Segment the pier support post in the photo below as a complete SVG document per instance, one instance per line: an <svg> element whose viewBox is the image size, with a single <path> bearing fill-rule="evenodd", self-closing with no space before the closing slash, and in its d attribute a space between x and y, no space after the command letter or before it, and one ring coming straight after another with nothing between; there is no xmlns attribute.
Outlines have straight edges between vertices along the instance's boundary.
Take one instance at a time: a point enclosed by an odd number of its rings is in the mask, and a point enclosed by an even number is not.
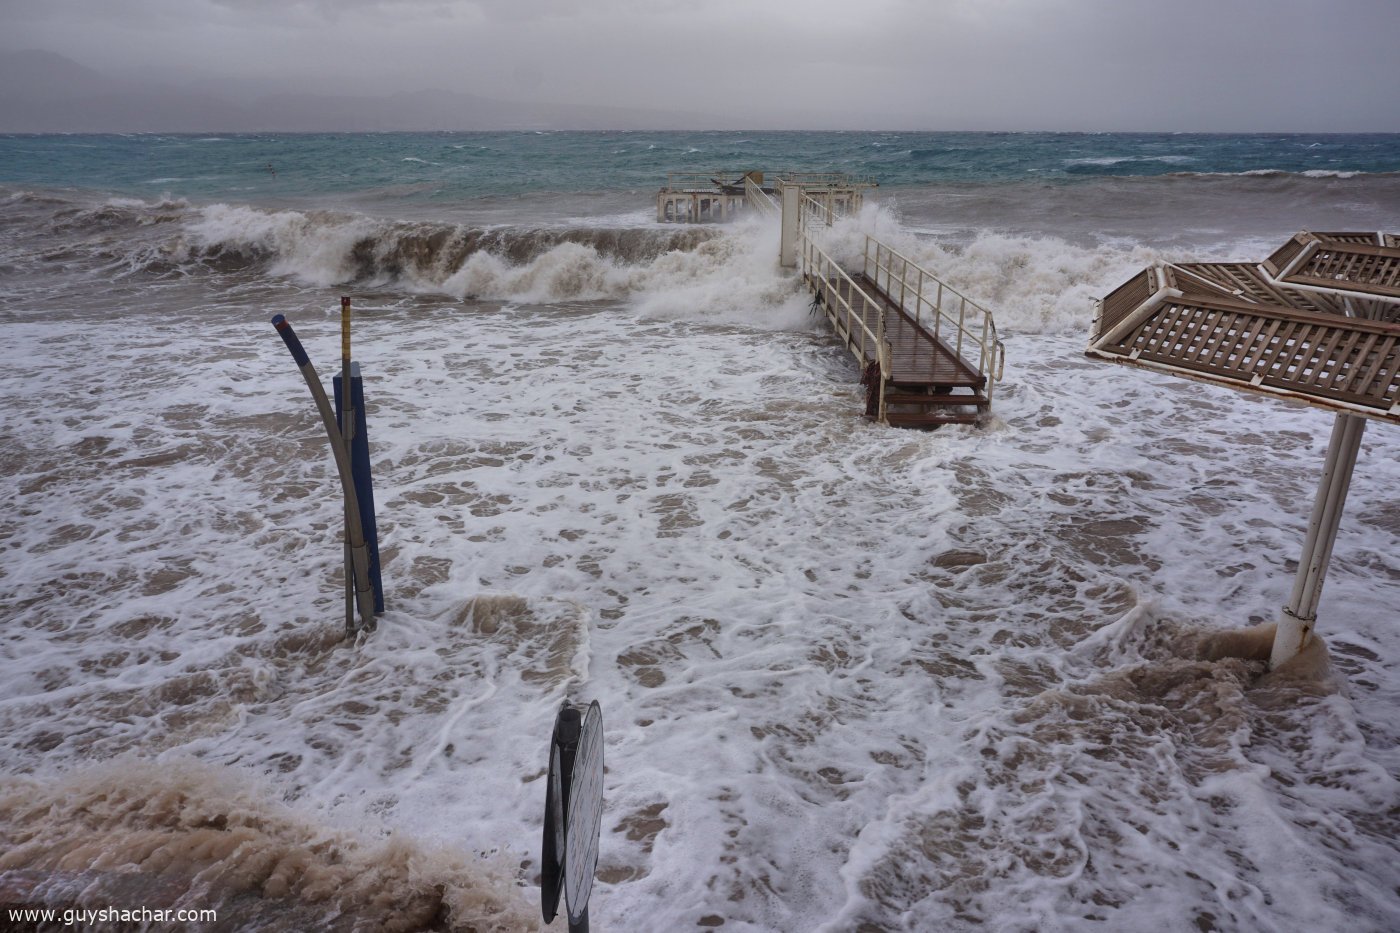
<svg viewBox="0 0 1400 933"><path fill-rule="evenodd" d="M1339 413L1334 424L1322 477L1318 489L1291 597L1277 626L1269 663L1270 670L1275 669L1299 653L1308 643L1312 635L1320 595L1365 427L1366 419L1358 415Z"/></svg>
<svg viewBox="0 0 1400 933"><path fill-rule="evenodd" d="M781 217L780 266L791 269L797 265L797 250L800 228L801 188L794 184L782 184Z"/></svg>

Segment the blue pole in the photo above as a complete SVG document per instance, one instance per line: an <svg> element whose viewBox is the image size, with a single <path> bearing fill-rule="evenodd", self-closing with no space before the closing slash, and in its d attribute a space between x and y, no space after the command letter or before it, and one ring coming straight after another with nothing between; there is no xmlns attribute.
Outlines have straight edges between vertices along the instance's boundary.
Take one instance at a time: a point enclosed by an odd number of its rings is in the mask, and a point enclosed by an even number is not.
<svg viewBox="0 0 1400 933"><path fill-rule="evenodd" d="M384 600L377 535L377 525L367 431L367 421L360 364L352 361L350 402L354 415L354 424L351 436L350 453L355 492L368 553L368 577L373 590L376 615L384 612ZM343 379L337 375L333 381L336 418L339 424L343 416Z"/></svg>
<svg viewBox="0 0 1400 933"><path fill-rule="evenodd" d="M354 596L359 612L361 627L372 630L375 626L375 603L372 590L369 584L368 561L349 453L317 373L294 330L284 316L278 314L271 321L282 338L307 383L325 426L340 480L345 504L347 535L349 539L356 590ZM347 637L356 634L347 621Z"/></svg>

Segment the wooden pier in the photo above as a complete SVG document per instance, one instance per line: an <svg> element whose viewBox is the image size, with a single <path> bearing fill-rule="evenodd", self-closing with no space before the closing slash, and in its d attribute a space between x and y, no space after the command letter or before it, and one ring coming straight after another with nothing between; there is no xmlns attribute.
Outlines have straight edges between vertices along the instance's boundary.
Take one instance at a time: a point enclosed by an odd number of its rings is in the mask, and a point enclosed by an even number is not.
<svg viewBox="0 0 1400 933"><path fill-rule="evenodd" d="M779 264L796 268L835 332L859 362L867 390L867 415L878 422L896 426L929 428L952 423L976 423L990 411L995 383L1000 378L1005 355L991 313L903 255L868 236L861 268L844 269L831 259L820 243L835 220L860 212L865 191L876 183L839 173L779 172L769 187L762 172L717 171L698 173L671 173L657 197L657 222L715 222L749 214L778 220L780 228Z"/></svg>
<svg viewBox="0 0 1400 933"><path fill-rule="evenodd" d="M862 267L848 270L833 261L820 245L820 231L841 215L830 198L820 200L805 193L801 196L798 241L799 265L803 279L838 336L861 364L867 389L867 415L891 426L930 428L953 423L977 423L990 412L995 384L1001 377L1005 353L990 312L946 284L908 258L873 237L866 236Z"/></svg>
<svg viewBox="0 0 1400 933"><path fill-rule="evenodd" d="M949 423L974 423L991 404L984 390L988 381L941 339L910 317L898 304L861 273L854 276L831 275L819 278L805 277L808 285L827 314L834 330L861 364L863 371L877 372L881 361L878 340L862 341L861 336L878 332L883 324L889 371L884 380L884 421L895 426L933 426ZM870 392L866 414L880 419L880 395ZM859 320L854 328L843 311L849 306Z"/></svg>

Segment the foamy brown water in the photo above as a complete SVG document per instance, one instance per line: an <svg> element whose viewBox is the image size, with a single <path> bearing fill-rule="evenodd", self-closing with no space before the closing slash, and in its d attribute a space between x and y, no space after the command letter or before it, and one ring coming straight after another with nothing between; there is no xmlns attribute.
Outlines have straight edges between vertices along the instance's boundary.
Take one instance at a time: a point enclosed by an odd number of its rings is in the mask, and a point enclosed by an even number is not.
<svg viewBox="0 0 1400 933"><path fill-rule="evenodd" d="M602 702L607 734L606 812L592 918L598 929L1392 929L1400 916L1395 809L1400 590L1399 437L1382 425L1368 431L1319 618L1332 666L1261 683L1250 650L1221 651L1215 634L1270 621L1287 594L1331 420L1325 415L1085 361L1086 299L1155 255L1149 246L1102 247L987 233L962 244L918 239L878 211L862 219L999 309L1009 364L991 425L921 434L867 425L853 368L762 251L777 241L759 224L684 243L651 229L616 246L573 239L372 273L356 283L356 356L365 368L388 607L375 635L342 644L339 512L329 459L307 392L266 319L285 312L325 371L338 353L336 299L354 244L275 217L255 259L218 263L253 234L212 230L220 214L186 206L117 206L41 256L29 240L6 244L20 294L5 301L5 546L0 825L5 891L168 897L267 929L532 929L549 724L564 697ZM859 229L844 229L835 248L853 250Z"/></svg>
<svg viewBox="0 0 1400 933"><path fill-rule="evenodd" d="M23 780L12 782L0 796L0 817L8 828L5 853L0 858L3 902L162 909L214 909L221 919L209 929L251 929L417 930L428 929L516 930L532 922L511 885L512 866L499 859L487 861L397 838L369 839L316 826L267 797L251 794L222 770L190 763L160 765L128 757L82 770L55 785Z"/></svg>

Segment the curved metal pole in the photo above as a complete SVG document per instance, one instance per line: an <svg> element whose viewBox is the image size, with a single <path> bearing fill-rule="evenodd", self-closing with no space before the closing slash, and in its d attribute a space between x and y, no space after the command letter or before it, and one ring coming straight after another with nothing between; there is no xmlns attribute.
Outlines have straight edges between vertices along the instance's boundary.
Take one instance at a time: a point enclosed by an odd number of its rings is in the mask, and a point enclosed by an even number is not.
<svg viewBox="0 0 1400 933"><path fill-rule="evenodd" d="M347 529L356 589L355 598L359 611L362 628L372 630L375 626L373 593L369 579L368 560L358 503L356 497L349 453L329 402L314 367L289 322L280 314L272 318L272 323L282 338L308 385L327 432L343 491ZM356 634L353 625L347 620L347 638ZM349 383L344 384L348 399Z"/></svg>

